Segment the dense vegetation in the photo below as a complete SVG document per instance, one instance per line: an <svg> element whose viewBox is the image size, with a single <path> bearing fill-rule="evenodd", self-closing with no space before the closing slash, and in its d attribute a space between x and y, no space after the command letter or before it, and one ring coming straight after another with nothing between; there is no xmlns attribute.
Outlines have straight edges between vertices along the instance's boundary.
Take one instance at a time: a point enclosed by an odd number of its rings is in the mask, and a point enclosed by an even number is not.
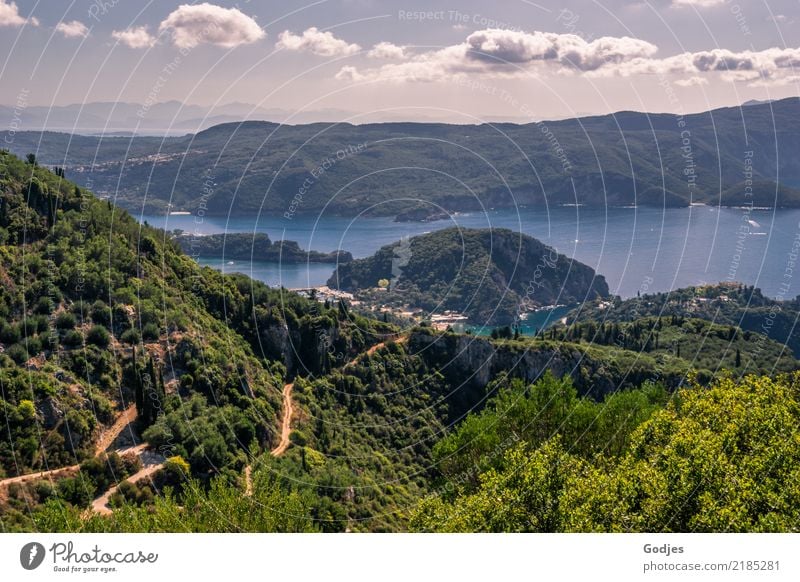
<svg viewBox="0 0 800 582"><path fill-rule="evenodd" d="M649 389L616 395L605 406L578 400L568 382L548 378L533 388L514 384L501 394L483 414L470 419L440 446L439 452L447 461L446 486L422 503L411 523L415 528L428 531L478 531L721 532L798 531L800 527L800 440L795 429L800 418L797 375L774 380L750 375L742 380L724 379L707 389L696 386L677 391L662 410L655 406L664 395ZM475 465L474 458L484 459L487 451L495 453L484 464ZM469 478L456 479L465 471ZM475 477L475 466L483 469Z"/></svg>
<svg viewBox="0 0 800 582"><path fill-rule="evenodd" d="M371 257L340 265L328 282L329 287L350 291L373 290L363 296L391 305L418 307L437 313L450 310L462 313L477 323L507 323L515 321L522 313L537 306L578 303L608 296L608 287L604 278L585 265L558 253L534 238L505 229L469 229L449 228L418 236L382 247ZM387 289L375 290L382 280L389 283Z"/></svg>
<svg viewBox="0 0 800 582"><path fill-rule="evenodd" d="M775 374L797 370L797 362L777 343L730 320L705 321L712 305L738 313L744 302L771 307L754 289L733 286L708 290L708 302L687 298L678 306L695 314L641 314L625 301L595 303L572 324L528 337L516 337L510 329L491 338L436 331L425 324L402 334L393 326L356 313L346 302L320 303L248 279L199 267L166 233L137 224L132 217L64 180L61 169L52 172L3 152L0 157L0 478L60 467L58 475L0 485L1 531L393 531L409 529L459 531L791 531L800 529L797 441L799 376ZM143 467L137 453L99 446L100 437L129 405L136 409L135 433L165 459L148 480L124 482ZM525 257L550 251L538 243L502 232L489 253L483 231L466 231L466 248L502 276L520 243ZM282 388L293 385L291 446L277 458L269 452L277 442ZM452 239L434 239L407 262L422 278L441 252L453 254ZM104 517L86 508L106 491L114 513ZM585 266L585 288L600 280ZM553 270L561 273L561 259L553 259ZM647 297L648 310L660 304Z"/></svg>
<svg viewBox="0 0 800 582"><path fill-rule="evenodd" d="M732 325L719 325L703 319L672 315L661 317L649 317L621 323L596 323L592 321L553 328L543 333L548 338L561 341L584 342L595 345L615 346L627 350L649 354L670 354L691 362L692 367L709 377L724 369L732 370L740 375L747 373L771 374L797 370L798 362L784 345L757 333L746 331Z"/></svg>
<svg viewBox="0 0 800 582"><path fill-rule="evenodd" d="M800 103L796 97L783 100L682 116L625 112L609 115L522 125L507 124L455 125L420 123L282 125L264 122L228 123L184 137L98 137L17 131L12 146L19 156L34 150L45 163L66 166L68 175L114 198L127 209L151 212L177 209L194 212L200 208L215 215L328 211L352 216L369 207L373 213L392 215L418 208L420 198L448 211L553 204L686 206L691 202L731 205L797 206L800 202L800 165L795 156L778 154L800 150ZM746 153L752 151L753 197L747 196L742 182ZM301 203L292 204L302 188ZM780 175L781 187L773 182Z"/></svg>
<svg viewBox="0 0 800 582"><path fill-rule="evenodd" d="M672 317L705 319L724 326L733 326L758 334L755 339L767 337L788 347L796 357L800 357L800 335L795 330L800 312L800 300L777 301L764 296L759 289L749 286L728 283L724 284L691 287L664 293L649 294L626 300L615 298L613 302L589 302L569 314L569 321L588 321L612 323L626 322L645 317Z"/></svg>
<svg viewBox="0 0 800 582"><path fill-rule="evenodd" d="M324 305L252 281L241 275L226 276L198 265L161 232L138 224L133 218L63 179L63 172L43 169L31 155L27 163L0 151L0 343L0 478L73 465L78 485L58 487L61 498L82 507L110 482L85 464L95 462L97 435L109 427L121 409L136 404L136 430L163 455L185 459L191 474L204 481L217 474L238 475L249 459L275 444L281 404L281 390L287 376L329 370L379 341L391 327L350 313L344 305ZM44 502L50 494L32 496L27 487L0 492L0 514L5 524L13 524L32 499ZM131 472L112 469L114 481Z"/></svg>
<svg viewBox="0 0 800 582"><path fill-rule="evenodd" d="M344 263L352 260L352 256L349 252L341 251L326 253L312 250L308 251L302 250L297 242L284 240L272 242L267 234L261 233L250 234L240 233L223 234L199 236L178 232L174 238L185 253L193 257L233 259L283 263L302 263L306 262L329 263Z"/></svg>

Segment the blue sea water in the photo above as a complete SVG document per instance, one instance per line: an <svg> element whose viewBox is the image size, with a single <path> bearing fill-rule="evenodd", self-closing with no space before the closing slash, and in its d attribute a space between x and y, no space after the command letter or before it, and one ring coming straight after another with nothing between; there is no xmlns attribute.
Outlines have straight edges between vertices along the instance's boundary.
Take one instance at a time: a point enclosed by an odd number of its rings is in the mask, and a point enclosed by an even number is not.
<svg viewBox="0 0 800 582"><path fill-rule="evenodd" d="M480 228L507 228L533 236L564 254L590 266L605 277L612 293L628 298L644 292L666 291L686 286L724 281L735 281L759 287L769 296L787 299L800 294L800 271L794 276L794 263L800 242L800 210L752 210L698 206L673 209L556 207L548 210L527 208L456 214L445 220L427 223L395 223L392 218L319 216L296 214L290 220L280 215L219 218L188 215L142 216L150 225L170 230L178 229L199 234L265 232L274 240L285 239L298 241L302 248L322 251L347 250L357 258L369 256L382 246L406 237L453 226ZM274 285L296 288L325 284L335 265L325 264L281 265L244 261L207 260L201 257L200 262L231 272L241 272Z"/></svg>

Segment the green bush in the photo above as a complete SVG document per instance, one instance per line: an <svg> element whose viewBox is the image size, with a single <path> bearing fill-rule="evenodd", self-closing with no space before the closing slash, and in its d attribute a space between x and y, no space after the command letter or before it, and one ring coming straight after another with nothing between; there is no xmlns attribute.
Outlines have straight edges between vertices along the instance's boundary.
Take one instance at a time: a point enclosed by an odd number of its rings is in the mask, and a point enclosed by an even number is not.
<svg viewBox="0 0 800 582"><path fill-rule="evenodd" d="M108 331L105 327L98 325L94 325L89 331L87 335L87 342L102 348L108 347L110 340L110 335Z"/></svg>
<svg viewBox="0 0 800 582"><path fill-rule="evenodd" d="M75 317L72 313L64 311L57 316L55 323L56 327L61 330L67 330L75 328L77 322Z"/></svg>
<svg viewBox="0 0 800 582"><path fill-rule="evenodd" d="M65 347L74 348L80 347L83 343L83 338L81 334L76 330L70 330L65 334L63 338L62 343Z"/></svg>
<svg viewBox="0 0 800 582"><path fill-rule="evenodd" d="M123 332L119 339L124 343L130 345L135 345L141 342L141 335L137 328L131 328Z"/></svg>
<svg viewBox="0 0 800 582"><path fill-rule="evenodd" d="M158 340L159 336L159 330L158 326L154 323L149 323L144 325L142 329L142 338L147 341L153 341Z"/></svg>

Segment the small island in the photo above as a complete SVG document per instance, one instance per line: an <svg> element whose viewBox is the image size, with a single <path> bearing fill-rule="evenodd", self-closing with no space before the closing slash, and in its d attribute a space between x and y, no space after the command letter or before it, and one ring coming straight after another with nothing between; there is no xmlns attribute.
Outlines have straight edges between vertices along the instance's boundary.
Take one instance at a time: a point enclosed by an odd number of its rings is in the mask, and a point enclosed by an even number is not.
<svg viewBox="0 0 800 582"><path fill-rule="evenodd" d="M302 263L329 263L338 264L350 262L353 258L351 253L340 250L326 253L312 250L303 250L296 241L282 240L273 242L266 233L239 233L204 235L189 234L177 231L174 238L183 251L192 257L221 258L233 260L249 260L289 264Z"/></svg>

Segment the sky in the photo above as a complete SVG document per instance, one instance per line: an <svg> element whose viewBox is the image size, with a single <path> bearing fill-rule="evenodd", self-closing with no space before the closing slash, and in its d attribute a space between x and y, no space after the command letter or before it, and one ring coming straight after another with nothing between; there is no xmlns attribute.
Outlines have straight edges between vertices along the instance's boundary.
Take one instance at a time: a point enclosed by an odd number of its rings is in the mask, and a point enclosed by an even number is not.
<svg viewBox="0 0 800 582"><path fill-rule="evenodd" d="M627 110L686 113L758 100L796 96L800 85L800 2L796 0L559 0L440 1L436 0L362 0L195 2L116 0L0 0L0 104L49 107L102 101L147 104L172 100L214 108L236 102L291 111L328 112L357 123L377 114L406 120L530 121Z"/></svg>

